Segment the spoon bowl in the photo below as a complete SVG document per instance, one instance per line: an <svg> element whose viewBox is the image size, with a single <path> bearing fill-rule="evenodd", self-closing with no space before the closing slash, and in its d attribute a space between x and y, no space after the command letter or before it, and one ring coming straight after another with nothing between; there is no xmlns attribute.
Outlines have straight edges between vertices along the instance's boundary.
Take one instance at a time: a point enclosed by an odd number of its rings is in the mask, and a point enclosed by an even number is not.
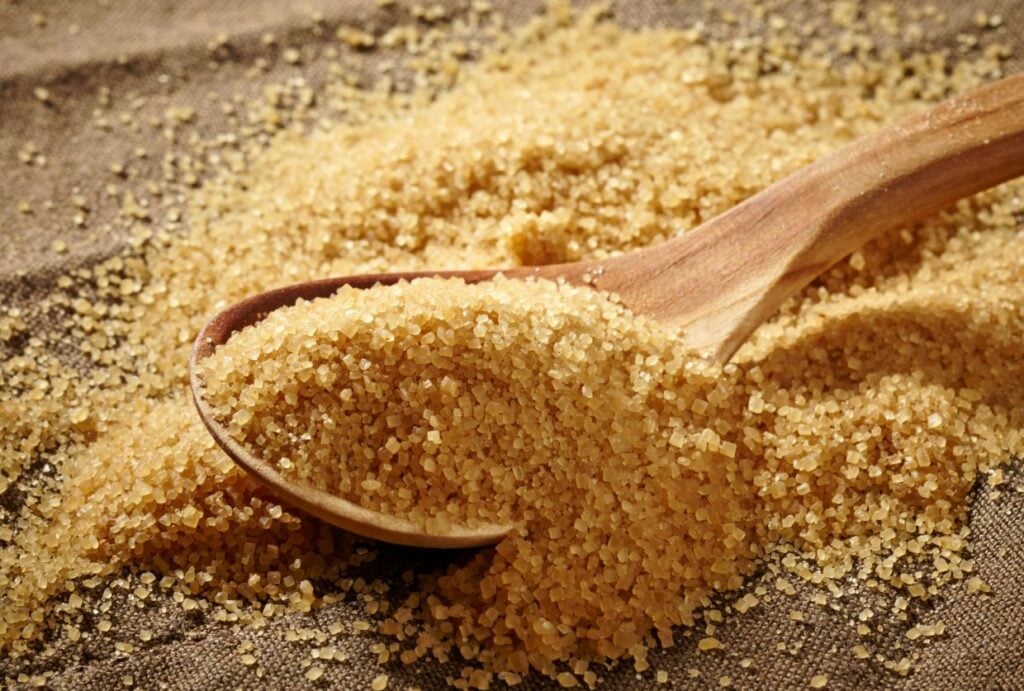
<svg viewBox="0 0 1024 691"><path fill-rule="evenodd" d="M271 311L292 305L299 301L331 296L345 285L361 289L437 274L413 272L404 274L366 275L311 281L254 295L220 312L203 327L193 345L189 363L190 384L195 405L206 428L228 456L281 499L324 521L363 536L395 544L417 547L457 549L482 546L499 542L512 528L506 525L482 525L472 529L453 525L445 534L430 534L422 527L394 516L371 510L314 487L293 482L284 476L271 464L234 439L214 415L203 395L204 386L197 365L238 331L258 322ZM471 282L486 280L494 275L494 271L443 272L450 277L460 276Z"/></svg>
<svg viewBox="0 0 1024 691"><path fill-rule="evenodd" d="M852 251L882 233L914 222L962 198L1024 174L1024 74L1018 74L956 97L855 142L771 186L718 217L662 244L604 260L502 270L505 277L559 280L617 294L628 309L682 329L682 339L688 347L719 363L726 363L755 328L777 310L783 301ZM190 381L196 406L208 430L229 456L284 500L328 522L367 537L409 546L451 548L481 546L499 541L513 526L454 527L441 536L400 518L372 511L329 493L289 481L258 455L232 439L205 402L197 364L241 329L254 324L275 309L333 294L344 285L361 289L424 277L461 278L469 283L484 282L500 272L492 270L392 273L315 280L255 295L220 312L200 331L190 357Z"/></svg>

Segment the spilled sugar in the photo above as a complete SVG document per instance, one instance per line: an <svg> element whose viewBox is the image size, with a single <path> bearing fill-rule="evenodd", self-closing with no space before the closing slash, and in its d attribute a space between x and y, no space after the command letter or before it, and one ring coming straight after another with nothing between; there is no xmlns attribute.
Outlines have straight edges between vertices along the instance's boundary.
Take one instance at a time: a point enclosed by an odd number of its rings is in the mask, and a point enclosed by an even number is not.
<svg viewBox="0 0 1024 691"><path fill-rule="evenodd" d="M657 242L707 219L833 148L929 102L998 75L995 54L949 65L939 55L861 55L845 66L830 67L831 55L784 30L764 43L712 43L693 30L633 33L587 20L572 26L547 19L466 74L436 101L341 90L352 122L305 135L286 129L245 167L232 158L223 175L188 193L185 234L140 233L137 250L61 279L46 307L66 321L63 334L26 338L33 316L11 308L0 315L0 337L17 351L1 365L0 434L3 487L28 497L0 538L0 639L12 656L29 654L42 633L57 629L77 643L85 616L78 588L103 583L122 568L148 573L183 609L246 624L328 603L352 586L343 570L367 557L348 537L279 505L218 451L190 408L184 377L189 342L210 312L249 293L314 276L450 266L489 267L601 257ZM497 371L508 383L467 404L495 421L535 415L529 429L422 427L458 452L433 466L456 474L443 485L425 484L426 465L403 479L410 496L387 496L383 465L413 461L405 417L372 453L390 456L363 467L359 497L408 509L428 488L453 487L442 508L450 521L508 514L524 522L521 534L430 581L384 617L377 628L402 644L402 661L460 653L470 661L459 683L485 685L493 672L513 682L533 667L569 686L598 679L590 659L625 654L643 671L647 646L671 641L670 624L686 622L706 592L738 586L753 557L795 550L809 559L781 558L789 577L820 583L856 576L925 599L945 582L968 578L964 498L979 473L1022 453L1022 276L1021 183L1011 183L871 245L816 282L759 331L725 372L681 362L669 336L597 297L539 285L504 284L510 300L497 306L488 290L448 287L466 338L496 348L492 328L470 337L478 316L522 306L521 318L508 320L508 349L528 365ZM551 483L519 496L502 473L475 479L480 497L462 497L470 444L526 432L520 443L564 465L525 467ZM124 213L139 223L150 223L144 188L124 197ZM591 354L619 378L583 392ZM553 333L547 349L530 351L527 324L536 316ZM83 375L56 356L69 339L94 368ZM301 93L257 120L256 135L287 106L300 111L311 100ZM567 336L569 322L582 334L614 334L613 349ZM607 423L586 436L568 422L579 412ZM480 501L491 486L518 498L508 508ZM546 410L516 401L515 391L551 402ZM552 510L552 490L573 497L562 514ZM360 405L399 405L388 396L360 396ZM529 366L536 356L558 365L558 376ZM904 565L909 556L929 564L923 578ZM502 449L486 457L493 468L512 458ZM437 406L437 421L450 425L453 408ZM617 431L611 411L624 411L630 424ZM614 392L616 407L590 411ZM55 474L25 474L43 461ZM910 669L905 660L886 662L898 674ZM423 399L412 398L405 412L420 413ZM428 501L422 520L441 520ZM382 382L401 372L374 368ZM477 351L479 371L494 357ZM566 579L595 564L579 583Z"/></svg>
<svg viewBox="0 0 1024 691"><path fill-rule="evenodd" d="M981 468L1020 450L1022 413L999 385L1023 367L1014 356L1021 323L983 352L935 339L949 299L973 304L967 334L987 334L1024 304L1011 280L1023 273L1018 259L960 265L944 286L920 278L903 286L908 295L882 299L888 315L901 315L886 332L863 331L866 340L848 338L848 331L879 307L869 295L818 311L818 325L778 364L779 343L767 357L718 370L699 361L679 345L674 333L632 313L597 291L544 282L497 281L469 286L457 280L428 279L368 290L344 289L335 296L279 310L222 345L201 369L209 403L234 436L291 478L442 533L452 524L517 523L517 533L469 567L450 572L438 600L399 616L458 623L459 639L485 642L488 669L505 675L526 673L526 659L554 674L547 661L647 655L643 637L653 629L666 644L674 626L694 624L693 613L711 592L736 589L766 545L786 542L815 553L831 579L846 575L851 554L868 561L912 540L918 551L945 553L967 491ZM1001 270L1010 283L992 295L982 273ZM814 354L831 342L846 367ZM903 363L891 352L916 341Z"/></svg>

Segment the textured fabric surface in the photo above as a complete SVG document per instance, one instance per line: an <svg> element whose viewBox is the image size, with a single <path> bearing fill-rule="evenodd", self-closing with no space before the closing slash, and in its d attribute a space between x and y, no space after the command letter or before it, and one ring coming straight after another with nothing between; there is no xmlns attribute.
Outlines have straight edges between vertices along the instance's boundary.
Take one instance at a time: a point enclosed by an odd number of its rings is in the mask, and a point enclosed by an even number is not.
<svg viewBox="0 0 1024 691"><path fill-rule="evenodd" d="M143 95L139 119L161 114L169 105L192 104L200 113L198 129L216 133L225 123L209 93L256 93L261 86L301 74L314 85L325 69L315 59L291 66L277 59L259 76L246 75L253 59L270 50L258 40L263 31L273 31L281 44L304 46L333 41L333 28L342 23L380 28L409 19L402 7L380 8L375 2L311 0L292 6L270 0L111 1L107 2L8 2L0 5L0 303L20 306L46 294L59 273L115 253L126 240L121 234L95 231L114 217L117 207L104 197L111 164L129 161L137 180L157 175L167 143L144 128L134 135L118 128L115 135L96 128L91 115L99 88L107 85L122 102ZM791 621L785 601L757 609L718 630L727 654L713 658L695 651L695 637L682 638L673 649L652 653L651 668L668 670L675 688L716 688L719 676L729 674L737 688L802 688L813 674L827 673L831 688L980 689L1024 689L1024 501L1019 474L1011 474L1010 490L993 503L982 488L970 516L978 574L993 587L992 597L968 596L965 585L953 586L927 605L935 619L947 621L948 634L916 650L915 672L907 678L897 677L873 661L857 661L848 651L861 641L845 613L814 607L805 623ZM87 638L83 648L59 647L51 658L0 662L0 674L56 669L55 688L104 689L115 687L129 674L140 688L297 688L306 685L298 662L308 656L308 644L281 644L284 630L299 627L319 628L360 618L361 607L346 601L305 616L291 616L271 622L266 629L242 634L174 606L136 607L115 597L110 619L126 641L146 627L154 632L153 642L127 656L114 653L110 638ZM925 41L957 49L959 33L969 30L978 10L1003 15L1002 37L1019 52L1008 66L1019 70L1024 49L1024 3L1007 0L1000 2L939 2L950 17L942 29L929 34ZM712 34L732 31L706 3L640 0L616 3L613 14L625 26L683 26L705 19ZM368 647L377 639L368 635L331 641L351 654L348 662L328 666L321 686L362 689L381 671ZM461 556L371 545L379 557L361 570L400 589L403 570L436 568ZM410 669L390 663L391 688L439 686L460 667L422 664ZM265 675L260 680L237 662L237 647L244 638L255 642ZM641 682L627 664L603 673L608 688L630 688L651 683L649 675ZM531 1L494 3L514 24L536 13L542 3ZM797 21L828 10L827 3L787 3L783 11ZM73 226L72 194L84 195L93 211L86 229ZM230 37L230 57L211 67L209 42L222 33ZM17 158L29 140L47 158L44 166L26 165ZM376 54L349 55L365 70L374 70ZM896 628L877 647L907 645ZM32 91L42 85L51 93L51 104L42 104ZM531 677L524 688L548 688L553 682ZM19 214L14 204L22 199L32 204L32 215ZM70 249L61 255L50 250L54 239L64 240ZM12 491L0 499L8 511L19 501ZM45 27L33 26L32 16L40 12L48 18ZM686 669L699 666L703 677L689 680ZM879 37L900 47L903 36ZM742 671L737 662L745 657L754 662ZM38 322L30 328L43 333L49 326ZM312 21L311 12L322 12L323 21ZM752 577L750 588L767 577Z"/></svg>

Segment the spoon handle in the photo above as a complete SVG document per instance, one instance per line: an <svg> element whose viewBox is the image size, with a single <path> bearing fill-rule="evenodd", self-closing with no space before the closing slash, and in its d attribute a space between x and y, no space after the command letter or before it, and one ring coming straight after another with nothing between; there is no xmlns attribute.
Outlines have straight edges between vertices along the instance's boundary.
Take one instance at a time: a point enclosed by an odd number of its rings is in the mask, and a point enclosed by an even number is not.
<svg viewBox="0 0 1024 691"><path fill-rule="evenodd" d="M1024 174L1024 72L960 95L857 141L773 185L692 232L661 245L613 260L615 267L598 286L619 293L631 308L683 328L686 342L725 363L751 332L789 297L850 252L885 231L910 224L966 196Z"/></svg>

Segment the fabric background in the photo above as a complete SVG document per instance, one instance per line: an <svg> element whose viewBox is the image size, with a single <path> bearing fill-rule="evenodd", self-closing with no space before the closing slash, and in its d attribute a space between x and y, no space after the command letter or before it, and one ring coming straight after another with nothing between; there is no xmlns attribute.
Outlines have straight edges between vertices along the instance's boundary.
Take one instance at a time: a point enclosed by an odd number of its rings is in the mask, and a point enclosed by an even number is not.
<svg viewBox="0 0 1024 691"><path fill-rule="evenodd" d="M258 77L245 74L255 57L280 53L258 41L262 32L273 31L280 45L311 46L336 42L333 29L341 23L378 29L409 21L408 3L382 9L373 0L304 0L300 5L264 0L81 0L62 2L4 0L0 7L0 304L27 307L48 292L59 273L114 254L126 241L123 232L98 230L115 217L117 205L105 193L111 163L128 161L136 181L156 175L167 143L145 127L136 135L119 128L108 134L94 127L92 113L100 86L106 85L121 104L143 96L139 120L161 114L170 105L191 104L197 109L199 131L224 130L224 120L209 93L257 93L261 85L300 75L315 85L325 69L316 59L291 66L276 58ZM695 637L681 637L673 649L652 654L652 668L669 671L671 688L715 688L719 675L730 674L737 689L804 688L812 675L826 673L833 689L1024 689L1024 502L1019 474L1012 475L1011 490L994 503L982 489L970 515L977 572L994 590L989 598L967 594L965 585L951 587L929 605L929 620L944 619L948 634L924 645L908 646L898 630L872 644L897 658L916 650L915 670L907 679L896 676L876 662L855 660L849 648L862 642L843 613L820 607L804 608L809 622L791 622L787 600L760 607L718 631L726 653L712 656L695 651ZM140 628L153 629L154 639L128 656L114 653L111 636L85 636L82 647L59 646L52 656L16 661L0 659L0 675L53 670L52 687L85 690L119 687L123 676L132 675L137 688L297 688L308 686L298 665L313 644L283 643L283 631L297 627L324 628L331 622L359 619L362 609L350 601L307 615L278 619L261 631L237 631L166 604L141 610L115 597L111 617L121 640L136 639ZM703 19L713 34L728 35L735 26L722 21L722 10L735 8L738 16L750 16L743 3L674 2L670 0L622 0L613 6L617 21L627 26L686 26ZM928 44L959 50L958 34L973 31L973 17L980 10L1003 16L1002 38L1017 48L1009 69L1024 67L1024 4L1017 0L982 2L940 0L935 4L949 15L948 23L925 38ZM328 664L320 687L363 688L381 671L368 647L378 639L365 635L331 641L351 654L348 663ZM400 575L406 568L435 568L458 556L373 545L379 558L362 568L366 575L401 587ZM387 666L392 688L443 686L446 674L457 674L459 666L422 664L408 670L396 661ZM803 25L814 26L828 13L830 4L810 1L782 3L779 11ZM650 673L641 680L627 664L603 673L608 689L653 686ZM493 2L514 24L534 15L543 5L535 0ZM261 679L238 662L237 646L245 639L255 642L264 674ZM91 208L88 228L74 227L71 194L84 194ZM25 165L17 157L29 140L47 157L45 167ZM230 38L226 53L213 66L209 42L222 32ZM19 498L11 491L0 497L1 519L9 521ZM345 56L371 71L379 56L372 52ZM50 90L52 103L45 106L32 95L38 85ZM904 36L879 36L879 43L906 48ZM549 688L553 682L531 677L522 688ZM56 255L50 245L57 237L68 243L69 252ZM750 587L772 586L773 576L752 577ZM30 18L38 12L47 16L46 27L34 27ZM31 216L15 210L20 199L33 205ZM51 326L38 320L30 324L34 333L45 333ZM686 677L690 666L705 671L697 680ZM747 670L737 664L745 657L754 661Z"/></svg>

